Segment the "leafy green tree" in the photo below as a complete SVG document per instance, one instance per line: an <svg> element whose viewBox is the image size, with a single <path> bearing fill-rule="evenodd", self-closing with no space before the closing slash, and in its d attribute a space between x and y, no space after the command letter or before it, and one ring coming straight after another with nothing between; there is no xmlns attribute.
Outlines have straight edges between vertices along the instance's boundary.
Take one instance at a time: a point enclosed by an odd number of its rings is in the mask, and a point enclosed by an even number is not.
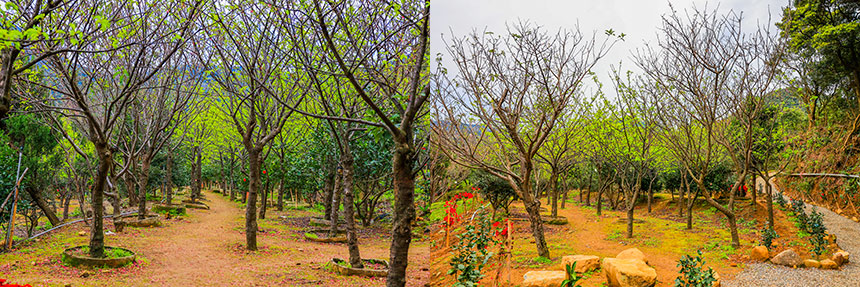
<svg viewBox="0 0 860 287"><path fill-rule="evenodd" d="M823 81L831 83L843 81L854 91L854 97L860 107L860 2L849 0L794 0L792 4L784 8L782 22L776 25L782 30L782 36L788 40L791 51L806 59L811 59L807 64L811 66L810 77L800 79L807 81ZM852 128L848 135L853 135L860 126L860 112L853 121ZM814 106L810 106L810 117L813 118L815 114ZM808 89L802 92L816 92L816 90Z"/></svg>
<svg viewBox="0 0 860 287"><path fill-rule="evenodd" d="M468 178L474 187L479 188L478 192L491 204L494 210L492 218L495 218L495 213L500 209L504 209L505 213L509 213L509 206L511 202L519 198L516 193L507 181L494 175L482 170L477 169L472 171Z"/></svg>
<svg viewBox="0 0 860 287"><path fill-rule="evenodd" d="M7 128L6 133L12 147L23 153L22 168L29 168L25 181L26 185L20 189L28 194L32 203L36 205L48 219L53 226L61 223L49 201L57 195L52 193L51 186L54 182L54 172L61 166L62 158L57 147L58 135L34 115L30 114L12 116L6 120Z"/></svg>

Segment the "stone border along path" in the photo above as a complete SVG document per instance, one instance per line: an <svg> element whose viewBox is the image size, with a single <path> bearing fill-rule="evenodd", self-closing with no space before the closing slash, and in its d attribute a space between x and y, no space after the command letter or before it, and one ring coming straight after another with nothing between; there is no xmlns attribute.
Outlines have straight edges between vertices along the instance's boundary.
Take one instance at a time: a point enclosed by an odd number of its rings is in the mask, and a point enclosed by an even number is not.
<svg viewBox="0 0 860 287"><path fill-rule="evenodd" d="M860 267L853 255L851 261L837 270L823 270L815 268L793 268L767 263L752 263L734 278L723 282L723 286L768 286L781 287L834 286L860 286ZM807 212L811 212L813 208L822 213L824 223L829 233L835 234L840 248L852 254L860 254L860 224L833 212L828 209L807 203ZM778 191L774 185L774 192Z"/></svg>

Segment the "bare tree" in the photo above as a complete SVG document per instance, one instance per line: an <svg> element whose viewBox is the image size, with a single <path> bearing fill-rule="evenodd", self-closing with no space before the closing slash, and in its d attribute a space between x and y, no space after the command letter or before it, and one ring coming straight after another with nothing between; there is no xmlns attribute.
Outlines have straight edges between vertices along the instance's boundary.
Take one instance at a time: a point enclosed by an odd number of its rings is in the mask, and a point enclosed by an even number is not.
<svg viewBox="0 0 860 287"><path fill-rule="evenodd" d="M197 57L214 83L209 89L218 98L219 108L229 118L248 155L249 184L245 216L246 250L257 250L257 195L261 188L261 168L264 150L281 132L285 123L293 113L294 107L301 102L306 90L303 86L304 73L289 61L293 46L286 31L260 23L276 23L280 8L262 2L237 0L224 3L211 3L208 7L209 19L204 30L194 42Z"/></svg>
<svg viewBox="0 0 860 287"><path fill-rule="evenodd" d="M751 149L753 140L752 121L760 111L764 97L773 88L772 84L775 78L775 68L781 54L779 47L765 31L760 30L747 34L741 30L741 15L731 11L723 15L711 12L694 9L683 15L675 11L663 17L662 36L658 43L659 51L655 53L650 46L636 56L636 62L645 72L649 80L655 83L653 92L649 93L660 110L657 117L664 136L663 141L680 159L688 174L708 203L726 216L732 235L733 247L739 247L734 204L735 191L744 182L750 173ZM725 206L714 199L721 191L708 190L704 180L715 164L727 159L732 161L737 178L729 193L729 198Z"/></svg>
<svg viewBox="0 0 860 287"><path fill-rule="evenodd" d="M37 69L37 65L54 56L69 53L94 53L117 50L132 43L125 43L111 47L94 47L79 44L110 34L112 29L103 29L101 25L78 25L82 23L91 23L96 20L104 21L121 17L118 10L108 10L100 9L99 1L73 0L4 0L4 6L0 8L0 29L5 37L0 45L0 129L6 130L3 121L12 109L14 101L22 99L13 90L18 83L27 81L27 76Z"/></svg>
<svg viewBox="0 0 860 287"><path fill-rule="evenodd" d="M604 56L615 41L608 37L602 41L595 41L596 36L588 38L577 30L560 30L555 36L527 23L521 23L509 28L505 36L497 36L489 32L475 32L463 38L454 38L447 51L455 61L457 73L449 81L441 75L436 88L438 92L433 105L437 118L433 123L434 138L441 149L457 164L484 170L509 182L523 202L528 213L535 242L539 255L549 259L539 208L541 204L532 192L532 181L535 176L535 157L554 130L559 120L576 103L583 80L598 60Z"/></svg>
<svg viewBox="0 0 860 287"><path fill-rule="evenodd" d="M558 207L558 201L562 188L561 183L563 180L558 178L574 168L580 154L574 148L578 143L578 137L582 130L581 123L582 115L574 113L570 113L571 109L564 114L560 115L556 128L556 132L550 134L545 144L536 154L540 161L548 166L550 171L550 186L552 193L550 194L551 204L551 217L557 217Z"/></svg>
<svg viewBox="0 0 860 287"><path fill-rule="evenodd" d="M634 210L640 191L644 188L642 184L647 175L654 156L652 152L657 130L653 117L656 111L650 97L640 97L639 93L646 91L637 87L648 83L642 80L636 81L631 79L629 73L626 78L616 71L613 78L617 97L617 103L612 111L617 124L608 126L615 128L617 143L621 150L621 162L623 174L620 184L624 193L627 216L627 238L633 238L633 224ZM650 210L651 197L648 201Z"/></svg>
<svg viewBox="0 0 860 287"><path fill-rule="evenodd" d="M338 118L338 120L385 128L392 136L395 146L392 159L392 171L395 201L390 254L391 265L387 279L387 286L404 286L406 281L406 270L412 234L411 225L415 218L414 195L416 175L420 166L416 164L422 144L420 130L421 120L428 114L425 104L429 96L427 66L429 46L429 0L420 1L415 0L398 3L386 1L361 0L355 1L316 1L299 11L307 25L301 30L295 30L294 35L311 42L303 46L303 50L333 61L337 70L336 75L347 82L357 96L370 111L371 117L363 118ZM299 18L292 14L282 16L282 22L292 22ZM313 58L301 60L305 63L318 62Z"/></svg>
<svg viewBox="0 0 860 287"><path fill-rule="evenodd" d="M78 43L79 50L105 50L126 44L125 48L101 53L65 53L50 58L48 67L51 78L43 86L52 91L55 96L38 102L38 110L50 112L57 124L61 121L68 121L93 144L98 164L92 189L93 222L89 247L91 257L103 257L104 247L103 216L103 202L104 190L109 173L114 164L114 155L117 151L114 134L118 129L118 122L123 118L141 87L155 75L183 45L189 27L198 14L199 1L190 5L182 2L154 3L144 1L131 3L107 3L93 8L102 11L113 11L116 18L78 23L82 27L98 26L103 28L114 25L106 36ZM83 158L88 156L69 136L64 128L63 135Z"/></svg>

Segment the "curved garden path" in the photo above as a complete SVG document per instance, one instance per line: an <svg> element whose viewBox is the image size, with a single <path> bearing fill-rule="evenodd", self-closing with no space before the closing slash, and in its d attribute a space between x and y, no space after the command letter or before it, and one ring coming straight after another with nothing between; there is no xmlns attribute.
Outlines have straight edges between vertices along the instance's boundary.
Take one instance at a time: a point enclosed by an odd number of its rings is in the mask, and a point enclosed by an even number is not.
<svg viewBox="0 0 860 287"><path fill-rule="evenodd" d="M856 262L860 253L860 224L833 212L826 208L807 204L807 213L814 209L822 213L824 223L829 232L836 235L838 245L844 250L852 254L852 262L846 264L839 270L828 270L801 268L792 268L766 263L760 263L750 264L745 270L741 272L732 280L725 281L723 286L769 286L790 287L795 286L799 287L812 286L860 286L860 265Z"/></svg>

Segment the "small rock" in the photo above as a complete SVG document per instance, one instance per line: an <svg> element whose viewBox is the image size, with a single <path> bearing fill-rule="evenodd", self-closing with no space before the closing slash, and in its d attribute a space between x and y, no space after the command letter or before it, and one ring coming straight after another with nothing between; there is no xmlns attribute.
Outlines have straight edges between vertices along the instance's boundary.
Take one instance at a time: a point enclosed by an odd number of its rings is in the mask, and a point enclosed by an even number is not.
<svg viewBox="0 0 860 287"><path fill-rule="evenodd" d="M852 217L851 219L856 222L860 222L860 218L859 220L858 217L854 216L856 217Z"/></svg>
<svg viewBox="0 0 860 287"><path fill-rule="evenodd" d="M572 264L576 263L575 270L576 273L583 273L598 269L601 262L599 262L600 258L598 256L588 255L572 255L562 257L561 264L563 270L566 270L566 266Z"/></svg>
<svg viewBox="0 0 860 287"><path fill-rule="evenodd" d="M623 251L619 253L616 257L618 259L636 259L641 260L647 264L648 262L643 252L636 248L631 248Z"/></svg>
<svg viewBox="0 0 860 287"><path fill-rule="evenodd" d="M712 287L720 287L721 285L721 280L719 274L715 271L713 274L713 276L715 280L712 285Z"/></svg>
<svg viewBox="0 0 860 287"><path fill-rule="evenodd" d="M821 266L820 262L812 259L807 259L803 261L803 265L808 268L818 268Z"/></svg>
<svg viewBox="0 0 860 287"><path fill-rule="evenodd" d="M87 278L93 275L92 273L88 271L85 271L80 274L81 279L82 278Z"/></svg>
<svg viewBox="0 0 860 287"><path fill-rule="evenodd" d="M803 262L799 255L792 249L788 249L778 254L771 259L771 262L775 264L787 266L792 267L801 265Z"/></svg>
<svg viewBox="0 0 860 287"><path fill-rule="evenodd" d="M848 262L849 262L849 253L844 251L838 251L840 252L836 252L832 255L831 260L835 262L836 264L840 266Z"/></svg>
<svg viewBox="0 0 860 287"><path fill-rule="evenodd" d="M832 260L828 259L823 259L825 260L820 261L821 266L819 267L822 269L835 269L838 267L837 263Z"/></svg>
<svg viewBox="0 0 860 287"><path fill-rule="evenodd" d="M760 261L764 261L768 259L769 257L769 250L764 246L757 246L752 249L750 257L753 260Z"/></svg>
<svg viewBox="0 0 860 287"><path fill-rule="evenodd" d="M82 236L84 236L88 233L85 231L81 231L77 233L79 234L77 235Z"/></svg>
<svg viewBox="0 0 860 287"><path fill-rule="evenodd" d="M530 287L555 287L560 286L561 281L565 280L567 275L565 271L529 271L523 276L524 280L521 286Z"/></svg>

